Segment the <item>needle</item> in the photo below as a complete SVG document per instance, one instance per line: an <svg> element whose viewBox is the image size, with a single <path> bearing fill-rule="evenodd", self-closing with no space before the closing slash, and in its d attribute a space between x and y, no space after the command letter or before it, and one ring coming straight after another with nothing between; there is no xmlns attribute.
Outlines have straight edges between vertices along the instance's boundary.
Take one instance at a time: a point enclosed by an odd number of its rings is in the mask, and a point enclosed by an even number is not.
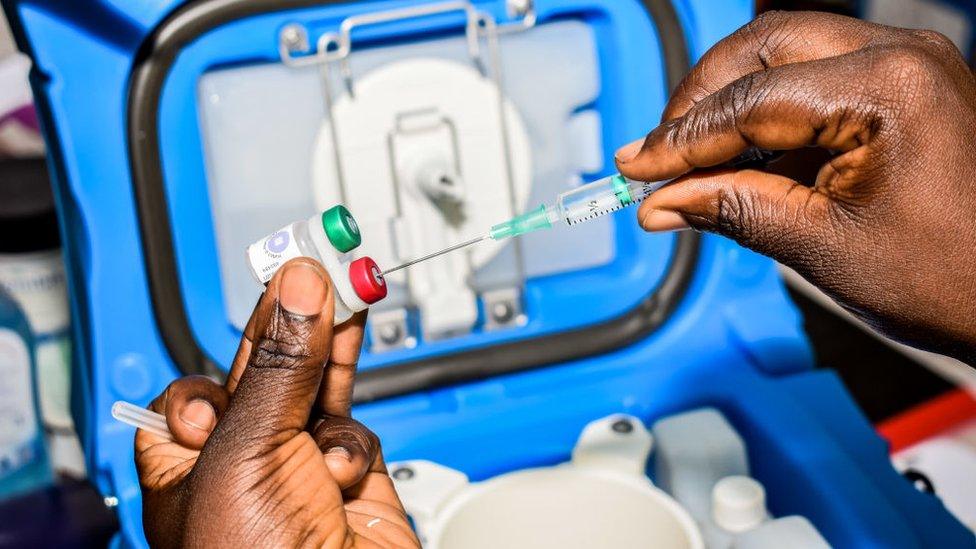
<svg viewBox="0 0 976 549"><path fill-rule="evenodd" d="M384 271L380 276L384 276L390 273L418 263L450 252L479 242L490 238L490 235L483 235L473 239L457 244L441 250L407 262L392 268Z"/></svg>

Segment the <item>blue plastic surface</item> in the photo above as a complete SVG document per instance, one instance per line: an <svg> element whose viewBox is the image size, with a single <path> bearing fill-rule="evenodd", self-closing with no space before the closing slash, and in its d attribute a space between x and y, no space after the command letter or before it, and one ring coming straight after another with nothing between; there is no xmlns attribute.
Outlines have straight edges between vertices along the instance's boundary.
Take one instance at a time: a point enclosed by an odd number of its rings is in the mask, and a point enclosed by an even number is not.
<svg viewBox="0 0 976 549"><path fill-rule="evenodd" d="M704 235L696 273L684 300L664 326L645 340L607 355L466 385L425 392L356 407L355 415L380 435L389 460L424 458L438 461L480 479L522 467L565 461L582 425L598 417L621 411L652 421L670 413L707 405L721 409L745 438L756 476L766 485L774 514L803 513L837 547L918 547L971 545L974 538L931 497L917 492L890 467L884 447L833 375L813 370L810 350L772 262L721 238ZM158 334L150 306L126 151L126 87L137 48L178 1L126 2L115 0L20 0L6 6L15 32L24 37L37 66L32 79L54 158L56 192L68 257L78 353L77 375L83 397L76 409L92 473L102 491L118 497L123 544L143 545L139 491L132 460L132 429L110 419L110 403L121 398L145 405L177 374ZM333 29L345 15L408 4L398 0L311 8L247 18L207 32L181 51L167 79L160 110L162 155L181 285L193 333L210 356L227 365L240 337L224 316L195 101L195 85L201 72L226 63L276 61L275 35L283 23L302 20L318 31ZM638 302L658 282L673 244L674 235L646 235L637 230L632 209L616 215L618 259L606 267L529 281L525 294L530 321L526 328L422 346L410 356L430 356L571 328L615 316ZM607 159L612 158L613 146L641 136L655 124L665 101L664 73L655 29L637 2L614 0L536 0L542 24L556 17L582 19L596 30L604 88L595 106L603 118ZM675 5L693 58L751 17L751 1L676 0ZM373 40L389 40L420 27L389 24L376 31ZM379 368L411 351L365 357L364 368ZM503 20L503 1L477 2ZM456 28L458 21L441 17L436 24Z"/></svg>

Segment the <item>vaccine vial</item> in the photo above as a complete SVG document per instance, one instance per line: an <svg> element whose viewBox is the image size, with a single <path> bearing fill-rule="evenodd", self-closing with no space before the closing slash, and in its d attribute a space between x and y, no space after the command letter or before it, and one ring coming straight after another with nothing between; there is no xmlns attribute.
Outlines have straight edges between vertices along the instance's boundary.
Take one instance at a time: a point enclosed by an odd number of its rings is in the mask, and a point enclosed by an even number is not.
<svg viewBox="0 0 976 549"><path fill-rule="evenodd" d="M246 252L248 264L255 278L262 284L266 284L280 267L290 259L301 256L310 257L320 262L330 275L336 291L334 325L347 321L354 313L364 310L387 295L387 286L376 263L369 256L353 260L348 254L360 245L362 240L358 225L348 209L340 204L306 220L294 222L250 245Z"/></svg>

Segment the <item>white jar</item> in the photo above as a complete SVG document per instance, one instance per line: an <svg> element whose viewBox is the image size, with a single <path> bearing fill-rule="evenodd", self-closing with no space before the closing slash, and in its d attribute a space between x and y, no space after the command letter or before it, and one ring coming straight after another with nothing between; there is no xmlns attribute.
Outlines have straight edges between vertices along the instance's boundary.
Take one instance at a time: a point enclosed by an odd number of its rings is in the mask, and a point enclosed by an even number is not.
<svg viewBox="0 0 976 549"><path fill-rule="evenodd" d="M347 320L355 313L384 298L387 293L387 286L376 263L367 256L354 260L347 254L361 244L361 236L358 225L348 209L340 204L305 220L292 223L249 246L246 253L249 267L257 280L263 284L267 283L279 268L290 259L301 256L310 257L319 261L328 272L336 290L334 324L338 325Z"/></svg>

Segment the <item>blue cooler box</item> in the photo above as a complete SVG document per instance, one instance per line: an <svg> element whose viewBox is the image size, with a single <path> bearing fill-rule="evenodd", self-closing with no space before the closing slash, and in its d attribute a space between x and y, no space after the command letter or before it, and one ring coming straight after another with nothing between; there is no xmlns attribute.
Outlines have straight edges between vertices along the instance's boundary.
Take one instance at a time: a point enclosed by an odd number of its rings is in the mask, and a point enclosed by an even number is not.
<svg viewBox="0 0 976 549"><path fill-rule="evenodd" d="M743 0L536 0L533 6L499 0L442 2L293 0L13 0L3 4L18 41L34 60L32 81L48 142L69 271L77 353L74 408L92 477L105 495L117 498L121 544L143 546L140 491L133 463L133 431L109 416L115 400L146 404L180 374L224 375L260 287L248 279L243 245L338 201L347 204L363 226L365 250L382 264L429 248L439 233L412 232L414 207L396 209L390 197L401 190L399 155L442 148L465 183L470 215L484 211L517 213L583 180L613 173L613 149L655 127L670 90L708 47L752 18L751 2ZM772 515L804 515L835 547L952 547L972 545L974 538L933 496L919 492L890 466L885 446L832 372L813 369L812 352L773 263L722 238L698 233L644 234L630 208L573 230L533 234L515 243L474 252L453 268L444 287L423 289L416 280L390 278L392 296L372 309L353 415L379 434L388 460L427 459L461 471L475 481L522 468L565 462L584 424L609 414L626 412L650 424L665 416L706 406L720 410L746 442L752 475L765 485ZM413 119L432 113L408 102L420 85L410 79L429 72L454 80L433 83L437 114L421 125ZM390 111L397 121L378 142L362 112L380 112L401 99ZM460 307L437 305L446 287Z"/></svg>

